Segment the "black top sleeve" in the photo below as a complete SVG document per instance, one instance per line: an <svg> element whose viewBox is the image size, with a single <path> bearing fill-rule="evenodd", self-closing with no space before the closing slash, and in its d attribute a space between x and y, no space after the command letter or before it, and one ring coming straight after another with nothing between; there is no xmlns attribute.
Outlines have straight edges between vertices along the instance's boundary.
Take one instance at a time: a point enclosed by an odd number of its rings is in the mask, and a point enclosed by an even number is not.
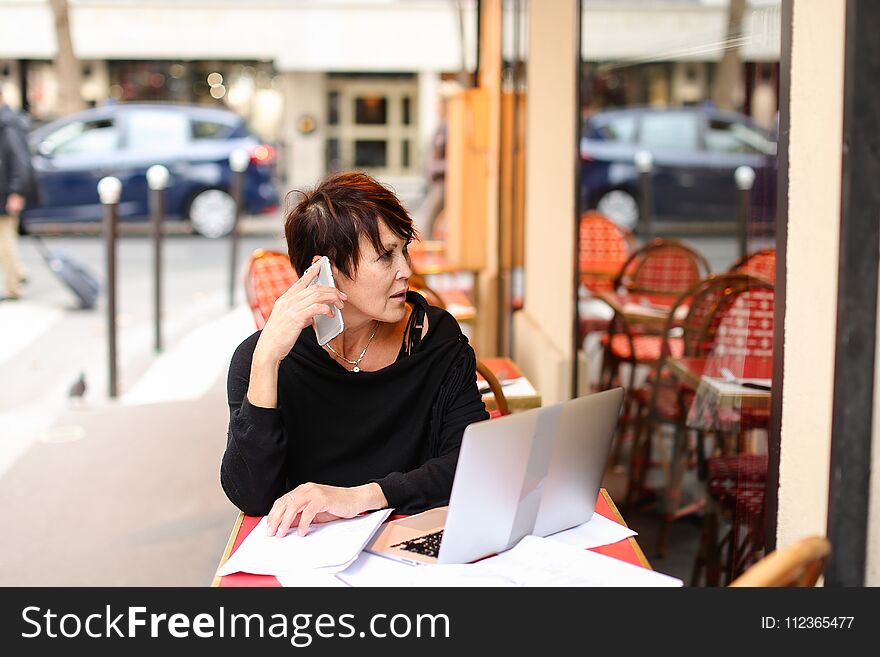
<svg viewBox="0 0 880 657"><path fill-rule="evenodd" d="M0 140L4 146L5 156L7 169L6 192L12 194L26 195L30 176L30 158L26 142L20 130L8 123L2 126L2 134Z"/></svg>
<svg viewBox="0 0 880 657"><path fill-rule="evenodd" d="M464 430L469 424L490 418L476 384L476 358L473 350L469 345L465 345L437 398L433 412L432 443L432 457L417 468L406 473L393 472L376 481L382 489L389 506L404 514L413 510L441 506L448 503Z"/></svg>
<svg viewBox="0 0 880 657"><path fill-rule="evenodd" d="M232 359L228 373L227 389L230 418L227 439L227 445L222 461L220 474L221 484L229 499L247 515L258 516L267 515L275 500L285 492L287 440L282 429L281 412L278 408L266 408L254 406L247 399L252 358L259 335L258 331L239 345Z"/></svg>

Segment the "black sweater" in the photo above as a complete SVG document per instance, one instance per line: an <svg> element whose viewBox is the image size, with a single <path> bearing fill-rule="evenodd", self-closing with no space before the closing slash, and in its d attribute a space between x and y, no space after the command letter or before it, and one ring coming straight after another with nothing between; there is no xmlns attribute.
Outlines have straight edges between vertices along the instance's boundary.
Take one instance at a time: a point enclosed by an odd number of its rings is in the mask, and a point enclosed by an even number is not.
<svg viewBox="0 0 880 657"><path fill-rule="evenodd" d="M444 310L429 306L420 295L411 292L406 295L414 314L427 314L429 326L426 334L408 356L403 348L396 362L378 371L354 373L343 369L318 345L312 328L304 329L288 356L279 364L277 409L255 407L246 399L251 363L259 331L242 342L233 355L228 375L229 431L221 468L221 483L229 499L247 515L267 515L276 499L299 484L310 482L349 487L376 481L381 486L389 506L401 513L412 513L448 503L463 431L468 424L489 418L476 385L475 354L454 318Z"/></svg>

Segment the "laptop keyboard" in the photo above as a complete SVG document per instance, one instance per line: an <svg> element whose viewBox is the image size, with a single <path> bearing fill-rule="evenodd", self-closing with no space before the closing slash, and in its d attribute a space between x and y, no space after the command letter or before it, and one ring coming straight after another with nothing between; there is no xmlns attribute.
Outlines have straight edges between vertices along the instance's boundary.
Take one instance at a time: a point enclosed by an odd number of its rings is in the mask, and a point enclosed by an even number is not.
<svg viewBox="0 0 880 657"><path fill-rule="evenodd" d="M436 532L417 537L397 544L391 545L390 547L400 548L404 550L413 552L430 557L438 558L443 531L441 530Z"/></svg>

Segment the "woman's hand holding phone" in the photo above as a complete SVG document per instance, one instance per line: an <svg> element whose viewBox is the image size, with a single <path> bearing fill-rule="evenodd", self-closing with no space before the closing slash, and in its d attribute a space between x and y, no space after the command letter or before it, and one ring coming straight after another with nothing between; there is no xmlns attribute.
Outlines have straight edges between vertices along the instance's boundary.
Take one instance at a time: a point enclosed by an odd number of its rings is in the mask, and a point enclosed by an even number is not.
<svg viewBox="0 0 880 657"><path fill-rule="evenodd" d="M277 364L288 354L304 328L311 325L315 317L321 315L334 316L333 306L341 310L348 296L336 288L316 285L309 286L318 275L320 267L316 265L320 257L315 256L312 266L276 301L256 346L254 359Z"/></svg>

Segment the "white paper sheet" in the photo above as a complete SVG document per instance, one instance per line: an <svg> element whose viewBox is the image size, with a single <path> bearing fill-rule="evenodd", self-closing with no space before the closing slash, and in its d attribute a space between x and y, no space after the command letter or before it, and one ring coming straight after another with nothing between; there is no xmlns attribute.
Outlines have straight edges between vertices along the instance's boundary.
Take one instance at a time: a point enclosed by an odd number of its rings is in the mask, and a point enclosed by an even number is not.
<svg viewBox="0 0 880 657"><path fill-rule="evenodd" d="M457 565L430 565L414 566L365 552L346 570L338 573L336 577L351 586L364 587L463 587L486 586L604 586L617 587L640 586L683 586L680 580L575 546L569 545L550 538L527 536L511 550L473 564Z"/></svg>
<svg viewBox="0 0 880 657"><path fill-rule="evenodd" d="M537 395L537 392L526 377L518 377L513 379L507 379L501 382L503 394L507 397L524 397ZM491 391L481 393L485 396L491 396ZM487 385L480 381L481 391Z"/></svg>
<svg viewBox="0 0 880 657"><path fill-rule="evenodd" d="M772 391L763 389L747 387L742 385L744 383L751 383L763 386L767 388L771 386L772 380L761 378L740 378L735 381L727 381L723 379L711 377L703 377L703 380L719 394L724 395L749 396L770 396Z"/></svg>
<svg viewBox="0 0 880 657"><path fill-rule="evenodd" d="M549 536L547 538L582 548L591 548L611 544L638 534L634 531L595 512L589 521L580 525Z"/></svg>
<svg viewBox="0 0 880 657"><path fill-rule="evenodd" d="M643 586L658 587L676 587L684 585L681 580L590 551L545 538L526 535L513 549L469 566L481 575L507 579L519 586L568 586L613 587ZM449 570L445 575L448 581L457 574ZM427 580L435 575L427 575Z"/></svg>
<svg viewBox="0 0 880 657"><path fill-rule="evenodd" d="M363 552L350 567L335 576L340 580L353 587L472 587L495 586L515 586L514 582L503 576L491 572L475 569L473 565L412 565L370 553Z"/></svg>
<svg viewBox="0 0 880 657"><path fill-rule="evenodd" d="M336 577L347 585L357 587L386 587L409 586L414 570L421 567L394 560L367 552L362 552L351 566L337 574Z"/></svg>
<svg viewBox="0 0 880 657"><path fill-rule="evenodd" d="M266 536L267 522L265 516L250 533L234 554L222 565L217 574L222 576L237 572L268 575L287 575L294 577L303 570L320 568L331 574L344 569L355 560L381 524L391 514L391 509L385 509L354 518L311 525L308 535L300 537L295 529L282 538Z"/></svg>

